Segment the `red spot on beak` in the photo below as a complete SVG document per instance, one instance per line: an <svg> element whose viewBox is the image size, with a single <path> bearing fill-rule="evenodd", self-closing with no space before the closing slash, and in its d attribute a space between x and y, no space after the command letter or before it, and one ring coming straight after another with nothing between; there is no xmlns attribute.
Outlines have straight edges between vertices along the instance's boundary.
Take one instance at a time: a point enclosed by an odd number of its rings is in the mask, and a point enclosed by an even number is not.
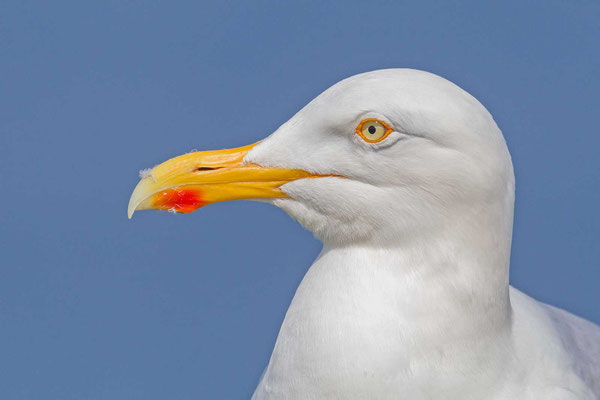
<svg viewBox="0 0 600 400"><path fill-rule="evenodd" d="M154 204L153 204L155 208L165 210L171 210L180 213L190 213L208 204L202 200L201 191L197 189L179 189L167 189L155 195Z"/></svg>

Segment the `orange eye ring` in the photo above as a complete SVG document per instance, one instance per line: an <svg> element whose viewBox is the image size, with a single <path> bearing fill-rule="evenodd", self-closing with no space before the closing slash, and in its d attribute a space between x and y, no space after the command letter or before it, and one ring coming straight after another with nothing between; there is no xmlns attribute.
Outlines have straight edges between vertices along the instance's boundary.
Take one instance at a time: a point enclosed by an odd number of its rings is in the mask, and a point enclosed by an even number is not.
<svg viewBox="0 0 600 400"><path fill-rule="evenodd" d="M356 128L356 133L365 141L369 143L377 143L383 141L393 130L388 124L383 121L373 118L369 118L361 121Z"/></svg>

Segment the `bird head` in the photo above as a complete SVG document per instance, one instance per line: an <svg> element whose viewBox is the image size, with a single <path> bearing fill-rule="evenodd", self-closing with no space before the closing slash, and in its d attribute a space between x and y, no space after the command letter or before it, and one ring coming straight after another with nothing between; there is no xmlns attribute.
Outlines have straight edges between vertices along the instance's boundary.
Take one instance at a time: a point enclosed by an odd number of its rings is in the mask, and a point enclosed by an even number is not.
<svg viewBox="0 0 600 400"><path fill-rule="evenodd" d="M388 69L359 74L337 83L317 97L269 136L256 144L234 149L189 153L169 160L148 171L137 185L130 199L128 214L141 209L160 209L186 213L208 204L228 200L247 199L268 201L284 210L327 244L365 243L392 244L453 226L458 220L473 219L475 223L501 223L511 230L514 187L512 164L503 136L489 113L475 98L447 80L426 72L407 69Z"/></svg>

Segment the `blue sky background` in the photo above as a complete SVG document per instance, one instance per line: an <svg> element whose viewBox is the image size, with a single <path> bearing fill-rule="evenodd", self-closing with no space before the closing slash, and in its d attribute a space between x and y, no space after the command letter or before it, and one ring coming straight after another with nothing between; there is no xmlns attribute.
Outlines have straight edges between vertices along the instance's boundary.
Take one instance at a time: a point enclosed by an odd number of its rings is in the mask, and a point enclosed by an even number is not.
<svg viewBox="0 0 600 400"><path fill-rule="evenodd" d="M298 283L320 249L320 243L278 209L262 203L234 202L214 205L187 216L141 211L129 222L125 210L139 170L192 149L212 149L248 144L269 134L321 91L346 76L378 68L409 67L428 70L450 79L474 95L491 111L506 137L516 167L517 197L511 276L513 284L536 297L600 323L600 214L600 99L600 4L594 1L410 2L276 2L74 1L39 2L10 0L0 2L0 263L0 398L5 399L248 399L267 361L281 322Z"/></svg>

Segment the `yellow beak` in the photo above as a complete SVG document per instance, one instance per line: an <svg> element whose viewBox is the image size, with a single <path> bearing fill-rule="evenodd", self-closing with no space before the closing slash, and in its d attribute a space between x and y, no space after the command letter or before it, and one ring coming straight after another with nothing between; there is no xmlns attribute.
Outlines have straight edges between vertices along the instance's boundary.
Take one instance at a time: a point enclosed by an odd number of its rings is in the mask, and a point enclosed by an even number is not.
<svg viewBox="0 0 600 400"><path fill-rule="evenodd" d="M189 153L171 159L155 167L138 183L131 196L128 208L128 215L130 219L136 210L149 209L169 210L181 213L188 213L208 204L231 200L287 197L278 187L288 182L299 179L319 176L302 170L277 168L268 168L243 162L244 156L257 144L231 149Z"/></svg>

